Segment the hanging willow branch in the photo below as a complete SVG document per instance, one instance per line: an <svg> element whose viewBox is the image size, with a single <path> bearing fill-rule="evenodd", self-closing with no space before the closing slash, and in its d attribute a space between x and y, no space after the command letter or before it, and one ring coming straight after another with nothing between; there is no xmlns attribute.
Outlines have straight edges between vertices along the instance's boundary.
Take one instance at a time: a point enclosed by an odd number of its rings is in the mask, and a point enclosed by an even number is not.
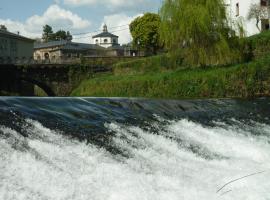
<svg viewBox="0 0 270 200"><path fill-rule="evenodd" d="M216 193L220 192L220 191L230 184L238 181L248 177L254 176L260 174L264 173L267 171L262 171L260 172L259 172L247 175L240 178L238 178L229 182L224 185L219 189L218 189Z"/></svg>
<svg viewBox="0 0 270 200"><path fill-rule="evenodd" d="M164 0L160 13L161 19L161 36L167 48L173 52L180 49L184 60L188 64L196 66L218 65L230 63L231 62L232 54L236 54L231 49L229 44L230 28L227 17L225 4L223 0Z"/></svg>

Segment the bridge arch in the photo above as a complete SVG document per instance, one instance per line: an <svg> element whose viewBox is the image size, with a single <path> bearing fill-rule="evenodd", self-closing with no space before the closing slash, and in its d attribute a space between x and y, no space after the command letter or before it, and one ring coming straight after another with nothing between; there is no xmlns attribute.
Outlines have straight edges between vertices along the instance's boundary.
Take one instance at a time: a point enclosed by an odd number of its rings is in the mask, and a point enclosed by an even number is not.
<svg viewBox="0 0 270 200"><path fill-rule="evenodd" d="M50 97L52 97L56 96L55 92L47 85L44 83L30 78L22 77L21 76L21 81L24 81L30 83L34 85L36 85L42 89L43 89L46 94Z"/></svg>

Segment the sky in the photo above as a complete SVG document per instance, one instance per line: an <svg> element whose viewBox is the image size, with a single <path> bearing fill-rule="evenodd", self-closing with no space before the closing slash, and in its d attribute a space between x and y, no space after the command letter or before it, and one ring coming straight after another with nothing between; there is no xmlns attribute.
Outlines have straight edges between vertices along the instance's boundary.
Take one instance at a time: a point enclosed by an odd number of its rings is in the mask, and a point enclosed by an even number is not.
<svg viewBox="0 0 270 200"><path fill-rule="evenodd" d="M99 33L102 29L103 24L106 23L110 32L119 36L119 41L122 45L131 41L131 37L129 32L128 25L132 20L146 12L152 12L157 13L161 6L163 0L1 0L0 9L0 24L5 24L9 31L17 33L19 31L21 35L32 38L41 38L43 26L47 24L51 26L55 32L61 29L61 30L70 31L73 36L73 41L78 42L92 43L92 36Z"/></svg>

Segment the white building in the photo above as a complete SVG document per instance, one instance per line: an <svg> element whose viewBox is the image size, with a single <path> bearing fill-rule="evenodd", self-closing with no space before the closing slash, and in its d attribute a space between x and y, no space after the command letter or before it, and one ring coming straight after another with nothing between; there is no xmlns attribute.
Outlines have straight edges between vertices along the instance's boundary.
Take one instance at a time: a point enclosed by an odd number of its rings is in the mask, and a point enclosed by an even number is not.
<svg viewBox="0 0 270 200"><path fill-rule="evenodd" d="M270 1L268 0L226 0L229 9L228 11L231 19L236 20L234 21L241 20L242 20L245 29L248 36L259 33L259 31L256 26L256 21L255 19L249 20L247 19L250 7L254 4L257 4L268 10L270 5ZM261 20L259 25L261 30L265 30L269 29L269 15L270 17L269 13L266 19Z"/></svg>
<svg viewBox="0 0 270 200"><path fill-rule="evenodd" d="M117 36L113 34L108 32L107 26L106 23L103 27L103 32L99 34L92 37L94 41L95 44L105 48L107 48L115 46L119 46L118 41L118 36Z"/></svg>

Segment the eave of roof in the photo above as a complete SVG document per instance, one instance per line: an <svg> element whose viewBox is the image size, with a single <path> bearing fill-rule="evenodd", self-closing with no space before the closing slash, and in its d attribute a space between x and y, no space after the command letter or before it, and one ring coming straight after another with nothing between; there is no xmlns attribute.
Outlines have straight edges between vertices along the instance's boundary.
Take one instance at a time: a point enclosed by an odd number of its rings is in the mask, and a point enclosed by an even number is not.
<svg viewBox="0 0 270 200"><path fill-rule="evenodd" d="M117 37L117 38L119 37L111 33L107 32L103 32L101 33L96 35L91 38L105 37Z"/></svg>
<svg viewBox="0 0 270 200"><path fill-rule="evenodd" d="M35 43L34 45L34 49L39 49L50 48L58 46L66 45L68 41L64 40L60 40L62 41L52 41L44 43Z"/></svg>
<svg viewBox="0 0 270 200"><path fill-rule="evenodd" d="M95 44L93 44L79 43L71 42L63 40L61 41L55 41L44 43L35 44L34 47L35 50L42 49L57 47L59 48L53 50L59 50L76 50L80 51L84 50L99 49L103 49L103 47L101 47Z"/></svg>
<svg viewBox="0 0 270 200"><path fill-rule="evenodd" d="M2 30L0 30L0 36L3 35L1 36L5 36L18 39L21 40L32 42L36 41L35 40L22 36L8 31Z"/></svg>

